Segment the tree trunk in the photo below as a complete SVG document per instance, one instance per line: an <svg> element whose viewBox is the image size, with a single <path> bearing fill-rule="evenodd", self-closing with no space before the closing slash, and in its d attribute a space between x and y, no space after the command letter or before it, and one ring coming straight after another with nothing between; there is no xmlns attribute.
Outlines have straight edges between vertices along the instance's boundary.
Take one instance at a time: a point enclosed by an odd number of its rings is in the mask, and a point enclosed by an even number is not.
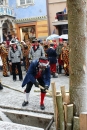
<svg viewBox="0 0 87 130"><path fill-rule="evenodd" d="M86 50L87 52L86 45L86 0L67 0L68 10L68 20L69 36L70 54L69 53L70 59L69 58L70 68L70 98L70 102L74 104L74 115L78 115L81 113L79 112L87 111L87 79L87 63Z"/></svg>

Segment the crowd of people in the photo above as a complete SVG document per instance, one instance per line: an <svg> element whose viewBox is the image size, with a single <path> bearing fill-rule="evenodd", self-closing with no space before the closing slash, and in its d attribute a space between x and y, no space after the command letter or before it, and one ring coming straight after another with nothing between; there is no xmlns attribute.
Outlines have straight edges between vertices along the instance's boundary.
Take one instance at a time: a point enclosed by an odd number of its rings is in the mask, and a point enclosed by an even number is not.
<svg viewBox="0 0 87 130"><path fill-rule="evenodd" d="M12 35L12 36L9 43L6 41L2 41L4 42L0 43L0 54L2 61L3 66L2 64L3 69L2 69L4 78L5 77L8 77L8 71L10 71L10 73L13 77L13 81L16 81L17 79L17 75L19 76L19 80L22 81L22 86L23 88L26 84L25 94L26 92L26 97L23 103L22 104L23 107L27 105L28 104L28 100L29 94L33 85L34 84L37 88L40 85L44 87L44 89L41 89L40 107L43 111L45 108L44 103L44 99L46 94L46 90L49 88L50 84L50 80L51 76L54 78L58 78L58 74L60 74L62 73L62 69L64 69L65 75L69 76L69 46L68 41L65 40L60 38L58 44L56 40L49 40L49 41L38 39L35 38L34 40L30 41L30 39L28 39L25 41L19 41L18 38ZM25 74L24 80L22 74L21 65L25 66L24 67L24 71L26 71L26 76ZM1 90L2 89L2 85L0 85Z"/></svg>

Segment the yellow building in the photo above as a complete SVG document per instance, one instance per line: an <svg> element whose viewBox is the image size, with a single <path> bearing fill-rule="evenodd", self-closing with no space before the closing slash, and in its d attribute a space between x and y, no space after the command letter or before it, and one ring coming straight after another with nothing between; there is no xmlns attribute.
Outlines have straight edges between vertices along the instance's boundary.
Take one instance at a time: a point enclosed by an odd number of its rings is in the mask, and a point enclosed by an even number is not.
<svg viewBox="0 0 87 130"><path fill-rule="evenodd" d="M45 39L48 35L48 30L47 17L45 16L41 16L39 17L35 17L23 19L18 20L14 21L16 22L16 27L15 27L17 31L16 32L17 34L16 35L18 36L19 40L26 40L24 39L30 37L28 38L32 39L36 37L37 38L41 38Z"/></svg>

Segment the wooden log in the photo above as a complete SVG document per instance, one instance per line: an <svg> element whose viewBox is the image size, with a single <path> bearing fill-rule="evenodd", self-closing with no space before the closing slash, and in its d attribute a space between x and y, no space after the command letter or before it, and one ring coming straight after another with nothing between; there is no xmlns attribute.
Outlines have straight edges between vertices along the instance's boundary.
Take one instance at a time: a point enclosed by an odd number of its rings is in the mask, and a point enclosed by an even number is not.
<svg viewBox="0 0 87 130"><path fill-rule="evenodd" d="M63 100L63 104L70 104L70 96L68 91L66 94L65 90L65 86L61 86L61 92Z"/></svg>
<svg viewBox="0 0 87 130"><path fill-rule="evenodd" d="M54 81L52 84L51 82L52 92L53 101L54 113L54 118L55 126L56 130L58 130L58 112L56 99L56 87Z"/></svg>
<svg viewBox="0 0 87 130"><path fill-rule="evenodd" d="M68 93L65 94L64 103L66 104L70 104L70 94Z"/></svg>
<svg viewBox="0 0 87 130"><path fill-rule="evenodd" d="M81 113L80 116L80 130L87 130L87 112L83 112L85 113Z"/></svg>
<svg viewBox="0 0 87 130"><path fill-rule="evenodd" d="M61 86L61 89L62 99L64 103L65 101L64 102L66 94L65 91L65 86Z"/></svg>
<svg viewBox="0 0 87 130"><path fill-rule="evenodd" d="M65 128L66 130L67 118L67 104L64 104L64 112L65 124Z"/></svg>
<svg viewBox="0 0 87 130"><path fill-rule="evenodd" d="M67 119L66 130L72 130L73 122L73 104L69 104L71 105L67 105Z"/></svg>
<svg viewBox="0 0 87 130"><path fill-rule="evenodd" d="M52 94L52 92L48 90L45 91L50 94L51 96ZM39 86L40 89L44 89L44 87L40 85Z"/></svg>
<svg viewBox="0 0 87 130"><path fill-rule="evenodd" d="M56 96L57 100L58 111L59 115L59 122L60 130L65 130L65 126L64 115L63 103L62 99L62 95L61 94Z"/></svg>
<svg viewBox="0 0 87 130"><path fill-rule="evenodd" d="M73 122L73 130L80 130L80 121L79 117L75 117L74 115Z"/></svg>

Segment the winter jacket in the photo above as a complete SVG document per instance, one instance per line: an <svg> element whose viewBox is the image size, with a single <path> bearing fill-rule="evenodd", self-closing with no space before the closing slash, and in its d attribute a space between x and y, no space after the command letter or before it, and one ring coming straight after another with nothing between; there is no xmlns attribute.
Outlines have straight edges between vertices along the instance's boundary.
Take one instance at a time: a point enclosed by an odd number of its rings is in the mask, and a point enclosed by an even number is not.
<svg viewBox="0 0 87 130"><path fill-rule="evenodd" d="M17 50L15 51L14 52L11 46L9 49L8 58L10 62L15 63L21 62L22 59L23 61L23 55L20 47L18 46L17 45Z"/></svg>
<svg viewBox="0 0 87 130"><path fill-rule="evenodd" d="M30 65L26 75L23 81L22 86L23 87L29 82L31 81L33 84L36 82L36 77L39 67L38 68L39 61L37 60L33 60ZM50 86L50 66L46 66L48 67L44 70L44 73L42 73L40 78L42 78L42 80L43 80L45 85L48 86Z"/></svg>
<svg viewBox="0 0 87 130"><path fill-rule="evenodd" d="M50 65L51 64L57 63L57 54L55 49L51 47L46 51L46 52L48 59L50 61Z"/></svg>
<svg viewBox="0 0 87 130"><path fill-rule="evenodd" d="M38 59L42 56L45 56L45 53L43 47L39 45L35 51L34 48L35 47L31 47L29 55L29 59L30 58L33 60Z"/></svg>

